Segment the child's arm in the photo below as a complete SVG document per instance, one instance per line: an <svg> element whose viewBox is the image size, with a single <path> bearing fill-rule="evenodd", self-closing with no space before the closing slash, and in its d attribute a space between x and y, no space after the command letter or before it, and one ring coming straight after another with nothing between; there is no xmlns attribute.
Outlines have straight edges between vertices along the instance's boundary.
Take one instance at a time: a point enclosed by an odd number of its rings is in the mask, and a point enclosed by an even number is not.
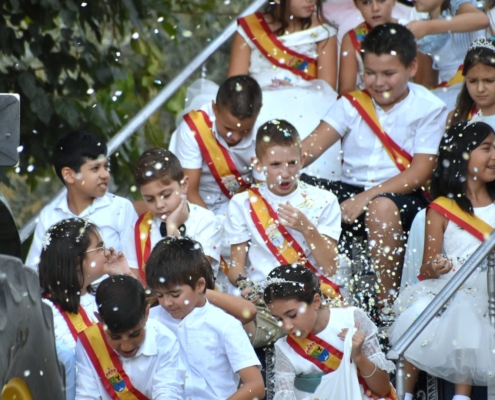
<svg viewBox="0 0 495 400"><path fill-rule="evenodd" d="M317 74L317 78L324 80L335 90L337 81L337 58L338 56L336 35L328 38L317 43L317 52L318 56L317 61L317 65L318 69Z"/></svg>
<svg viewBox="0 0 495 400"><path fill-rule="evenodd" d="M302 141L302 153L306 156L304 164L304 167L307 167L317 159L329 148L342 138L337 131L330 125L324 121L320 121L320 123L312 133Z"/></svg>
<svg viewBox="0 0 495 400"><path fill-rule="evenodd" d="M241 380L243 384L233 395L229 397L229 400L247 400L260 399L264 397L265 393L265 388L263 379L260 371L258 366L249 366L251 367L244 368L238 371Z"/></svg>
<svg viewBox="0 0 495 400"><path fill-rule="evenodd" d="M420 39L425 36L437 34L455 32L453 33L469 32L484 29L489 27L489 20L485 13L480 11L472 4L468 2L460 5L456 15L451 18L413 21L409 22L406 26L414 35L416 39Z"/></svg>
<svg viewBox="0 0 495 400"><path fill-rule="evenodd" d="M414 78L414 82L418 84L422 85L430 89L435 87L438 83L438 70L433 69L433 61L431 57L418 51L418 56L417 54L418 62L418 70Z"/></svg>
<svg viewBox="0 0 495 400"><path fill-rule="evenodd" d="M243 37L237 32L234 37L233 43L231 49L231 54L228 72L228 77L239 75L244 75L248 74L249 70L250 61L251 53L251 49Z"/></svg>
<svg viewBox="0 0 495 400"><path fill-rule="evenodd" d="M229 281L235 286L237 286L237 282L236 282L239 277L239 275L246 276L246 267L248 251L248 241L245 242L231 245L231 261L228 274Z"/></svg>
<svg viewBox="0 0 495 400"><path fill-rule="evenodd" d="M253 303L240 297L239 297L213 290L207 289L206 296L209 302L220 308L238 320L244 325L252 321L256 317L257 309Z"/></svg>
<svg viewBox="0 0 495 400"><path fill-rule="evenodd" d="M184 176L188 176L188 180L189 184L188 183L187 199L193 204L198 205L207 209L207 207L199 192L200 181L202 170L200 169L188 169L184 168Z"/></svg>
<svg viewBox="0 0 495 400"><path fill-rule="evenodd" d="M338 93L341 95L356 90L356 84L358 72L358 61L356 58L356 53L349 34L347 33L343 36L340 55L340 65L339 78Z"/></svg>

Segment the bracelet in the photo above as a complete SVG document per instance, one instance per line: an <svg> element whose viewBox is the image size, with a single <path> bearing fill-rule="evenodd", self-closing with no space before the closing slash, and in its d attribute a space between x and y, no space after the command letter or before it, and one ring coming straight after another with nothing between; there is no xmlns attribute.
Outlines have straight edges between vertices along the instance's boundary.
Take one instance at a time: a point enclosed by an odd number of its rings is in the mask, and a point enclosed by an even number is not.
<svg viewBox="0 0 495 400"><path fill-rule="evenodd" d="M374 364L374 369L372 373L366 376L361 374L361 377L365 379L367 379L371 377L375 374L377 370L377 366L375 365Z"/></svg>

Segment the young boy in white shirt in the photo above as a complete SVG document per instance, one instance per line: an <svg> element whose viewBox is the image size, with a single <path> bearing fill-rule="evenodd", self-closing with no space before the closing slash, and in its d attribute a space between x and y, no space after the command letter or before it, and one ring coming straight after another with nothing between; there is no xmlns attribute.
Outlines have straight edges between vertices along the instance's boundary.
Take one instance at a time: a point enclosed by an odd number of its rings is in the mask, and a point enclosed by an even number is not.
<svg viewBox="0 0 495 400"><path fill-rule="evenodd" d="M44 235L51 226L62 220L77 217L88 219L98 226L99 231L108 248L112 247L117 251L123 251L122 241L137 219L137 215L131 202L126 199L106 192L110 181L109 161L107 157L107 147L105 141L92 133L83 131L77 131L65 135L57 143L53 152L53 162L56 173L66 188L66 194L59 200L45 206L41 211L31 246L25 264L32 268L37 269L41 252Z"/></svg>
<svg viewBox="0 0 495 400"><path fill-rule="evenodd" d="M144 152L138 160L134 168L134 178L136 187L140 190L148 211L141 215L127 238L125 252L130 268L139 269L139 274L144 284L144 265L156 243L166 236L189 236L201 244L208 259L211 263L216 276L218 272L222 239L222 227L212 212L202 207L189 203L186 198L189 187L189 176L184 176L184 172L178 159L172 152L158 147Z"/></svg>
<svg viewBox="0 0 495 400"><path fill-rule="evenodd" d="M342 139L343 169L341 182L329 182L306 176L301 177L307 182L324 186L338 196L342 212L343 244L347 251L351 251L353 237L367 235L368 249L380 292L378 301L382 321L387 323L388 315L401 275L405 240L415 214L428 203L422 191L435 167L438 146L444 130L447 113L445 105L426 88L409 82L416 74L418 67L415 38L408 29L398 24L388 23L376 27L371 30L361 44L364 55L364 81L367 91L356 91L345 95L332 106L313 134L303 141L303 151L308 154L306 166L316 159L335 142Z"/></svg>
<svg viewBox="0 0 495 400"><path fill-rule="evenodd" d="M331 193L298 181L299 173L304 163L304 156L301 150L301 141L297 130L286 120L274 120L266 123L259 128L256 139L257 168L265 175L266 182L234 196L229 205L224 227L225 235L231 246L231 265L229 271L229 278L232 284L243 287L246 278L256 283L265 280L271 270L280 265L301 262L318 274L326 286L325 290L326 294L336 298L339 294L339 287L327 278L336 274L338 257L337 242L341 233L340 220L340 211L336 197ZM258 311L256 332L251 331L253 346L260 347L275 339L266 334L259 318L264 318L266 313ZM276 321L269 330L275 333Z"/></svg>
<svg viewBox="0 0 495 400"><path fill-rule="evenodd" d="M264 398L264 385L257 357L240 322L220 309L210 304L205 296L206 289L212 289L214 284L212 269L201 248L200 244L189 238L168 237L162 240L154 247L146 266L146 283L156 294L161 307L154 316L175 331L180 343L182 360L186 365L186 376L184 398L199 400L228 399L250 400ZM242 383L239 387L239 378Z"/></svg>
<svg viewBox="0 0 495 400"><path fill-rule="evenodd" d="M247 75L232 76L224 82L219 88L215 102L206 104L199 110L190 112L184 116L184 121L178 126L177 133L176 148L171 149L178 157L184 169L184 174L189 177L189 190L187 196L190 202L212 210L217 215L224 213L229 201L233 194L249 186L252 181L251 170L251 160L254 155L254 138L252 131L261 108L262 102L262 95L261 88L255 80Z"/></svg>
<svg viewBox="0 0 495 400"><path fill-rule="evenodd" d="M122 396L129 392L133 394L134 398L160 400L181 399L184 382L184 370L179 358L179 344L174 334L167 328L155 320L148 319L150 305L146 302L145 290L139 281L133 277L120 275L108 278L101 282L95 295L99 311L97 315L100 322L86 329L79 334L79 340L76 347L77 373L76 400L98 399L109 400Z"/></svg>

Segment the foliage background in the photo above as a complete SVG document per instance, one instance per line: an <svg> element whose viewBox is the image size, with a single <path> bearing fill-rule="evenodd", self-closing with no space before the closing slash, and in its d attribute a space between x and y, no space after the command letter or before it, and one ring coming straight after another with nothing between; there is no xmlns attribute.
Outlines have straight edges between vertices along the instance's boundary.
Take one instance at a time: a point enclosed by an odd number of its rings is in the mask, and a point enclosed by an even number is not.
<svg viewBox="0 0 495 400"><path fill-rule="evenodd" d="M50 199L61 186L51 167L52 148L60 136L77 128L88 128L108 140L153 97L249 4L249 0L90 0L80 2L73 0L0 0L0 93L16 92L21 94L21 147L19 164L14 168L0 169L0 189L9 201L18 225L22 225ZM184 104L186 85L133 136L122 145L112 158L113 192L128 197L136 197L130 178L133 163L142 151L153 146L167 146L171 134L175 128L175 116ZM227 43L207 62L208 78L220 83L226 77L231 43Z"/></svg>

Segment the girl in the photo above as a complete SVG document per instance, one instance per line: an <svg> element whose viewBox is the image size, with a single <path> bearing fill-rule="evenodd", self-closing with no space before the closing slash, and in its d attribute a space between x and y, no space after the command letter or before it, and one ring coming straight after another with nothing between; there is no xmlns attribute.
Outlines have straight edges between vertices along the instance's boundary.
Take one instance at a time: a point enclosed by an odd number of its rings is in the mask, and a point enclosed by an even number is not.
<svg viewBox="0 0 495 400"><path fill-rule="evenodd" d="M255 78L263 89L263 105L258 120L260 125L269 120L276 119L285 119L292 123L304 138L310 134L331 105L335 102L337 95L335 91L337 78L337 49L336 30L323 20L322 13L322 0L280 0L269 3L264 14L258 13L239 19L239 26L233 42L228 76L249 74ZM340 177L340 144L337 144L311 166L309 174L332 180Z"/></svg>
<svg viewBox="0 0 495 400"><path fill-rule="evenodd" d="M425 249L420 277L424 280L401 291L394 305L397 318L389 332L389 340L393 345L476 249L495 226L495 134L490 126L482 122L462 122L451 127L444 136L440 145L437 167L432 178L431 193L436 200L430 205L427 214ZM406 352L406 400L410 400L419 369L456 383L454 400L469 399L471 384L486 385L493 381L492 372L495 366L495 360L491 351L494 347L493 330L490 326L487 314L488 304L486 266L486 261L468 279L439 315L428 325Z"/></svg>
<svg viewBox="0 0 495 400"><path fill-rule="evenodd" d="M357 331L352 338L352 350L351 357L359 372L359 380L363 399L378 398L395 399L395 392L391 386L388 373L396 368L394 364L387 360L381 351L376 334L377 328L362 310L354 307L342 308L328 308L321 295L318 278L303 265L293 264L279 266L270 273L267 280L267 287L264 292L264 299L275 318L279 320L289 336L279 339L275 345L275 400L287 400L304 399L315 392L323 375L334 372L340 364L345 336L349 328L357 327Z"/></svg>
<svg viewBox="0 0 495 400"><path fill-rule="evenodd" d="M434 89L434 93L445 102L449 111L454 109L457 96L462 86L462 61L472 41L485 35L484 29L489 25L488 17L480 11L468 0L419 0L415 2L415 7L418 12L427 12L430 20L412 21L406 25L413 32L418 41L419 51L418 55L419 67L415 82Z"/></svg>

